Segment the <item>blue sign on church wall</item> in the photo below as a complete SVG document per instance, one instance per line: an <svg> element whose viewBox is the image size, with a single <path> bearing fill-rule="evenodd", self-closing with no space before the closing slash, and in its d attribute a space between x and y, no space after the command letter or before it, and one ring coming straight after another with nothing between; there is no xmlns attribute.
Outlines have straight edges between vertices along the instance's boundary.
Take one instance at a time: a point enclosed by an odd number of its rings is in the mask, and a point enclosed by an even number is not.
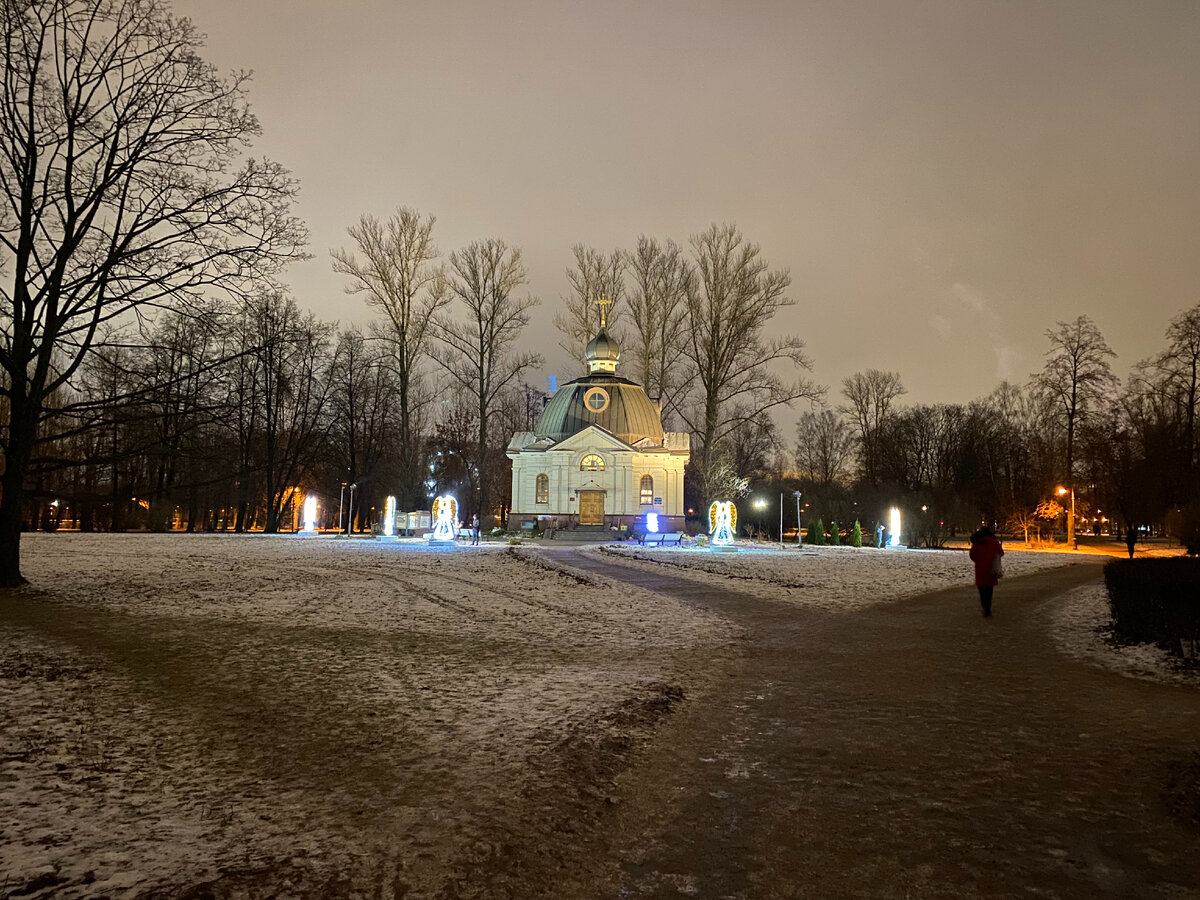
<svg viewBox="0 0 1200 900"><path fill-rule="evenodd" d="M661 497L655 497L654 500L654 504L658 505L662 505L663 501Z"/></svg>

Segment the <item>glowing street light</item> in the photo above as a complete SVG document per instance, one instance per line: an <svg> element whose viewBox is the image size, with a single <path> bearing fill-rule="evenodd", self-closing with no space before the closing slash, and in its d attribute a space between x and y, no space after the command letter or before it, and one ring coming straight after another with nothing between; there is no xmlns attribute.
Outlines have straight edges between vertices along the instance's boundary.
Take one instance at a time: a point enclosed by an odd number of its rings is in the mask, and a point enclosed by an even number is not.
<svg viewBox="0 0 1200 900"><path fill-rule="evenodd" d="M1077 537L1075 531L1075 497L1073 486L1069 488L1064 486L1060 486L1055 490L1060 497L1070 493L1070 506L1067 525L1067 541L1076 551L1078 548Z"/></svg>

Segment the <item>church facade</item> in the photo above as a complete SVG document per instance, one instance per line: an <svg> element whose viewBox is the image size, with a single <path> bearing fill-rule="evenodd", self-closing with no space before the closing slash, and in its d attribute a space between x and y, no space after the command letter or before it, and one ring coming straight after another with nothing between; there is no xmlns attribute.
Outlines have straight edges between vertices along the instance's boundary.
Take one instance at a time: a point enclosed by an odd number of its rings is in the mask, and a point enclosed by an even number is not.
<svg viewBox="0 0 1200 900"><path fill-rule="evenodd" d="M690 434L663 431L660 409L639 384L615 374L620 348L602 324L599 332L586 347L588 375L562 385L548 401L532 432L516 433L506 451L512 462L512 520L537 520L560 527L608 525L625 526L631 531L645 531L647 514L656 514L659 531L683 531L685 522L684 495L684 470L690 455Z"/></svg>

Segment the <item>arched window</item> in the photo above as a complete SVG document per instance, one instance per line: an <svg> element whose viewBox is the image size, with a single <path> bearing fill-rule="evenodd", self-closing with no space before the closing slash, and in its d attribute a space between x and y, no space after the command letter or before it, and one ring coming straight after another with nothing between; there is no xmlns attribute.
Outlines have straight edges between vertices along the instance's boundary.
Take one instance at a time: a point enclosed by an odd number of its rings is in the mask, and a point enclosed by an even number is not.
<svg viewBox="0 0 1200 900"><path fill-rule="evenodd" d="M605 467L604 460L599 456L595 454L589 454L583 458L580 464L580 471L604 471Z"/></svg>
<svg viewBox="0 0 1200 900"><path fill-rule="evenodd" d="M647 474L641 477L640 484L640 504L645 505L653 505L653 479L651 475Z"/></svg>
<svg viewBox="0 0 1200 900"><path fill-rule="evenodd" d="M539 504L548 504L549 500L549 480L547 474L542 473L537 475L536 480L536 491L535 502Z"/></svg>

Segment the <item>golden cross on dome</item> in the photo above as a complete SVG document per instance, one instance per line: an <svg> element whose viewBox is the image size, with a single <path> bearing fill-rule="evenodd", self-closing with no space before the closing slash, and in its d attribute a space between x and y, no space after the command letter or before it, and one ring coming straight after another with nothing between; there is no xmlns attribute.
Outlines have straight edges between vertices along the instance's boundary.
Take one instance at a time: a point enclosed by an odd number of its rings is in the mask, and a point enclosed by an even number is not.
<svg viewBox="0 0 1200 900"><path fill-rule="evenodd" d="M600 298L596 302L600 309L600 326L602 329L606 327L606 306L612 305L613 301L601 294Z"/></svg>

